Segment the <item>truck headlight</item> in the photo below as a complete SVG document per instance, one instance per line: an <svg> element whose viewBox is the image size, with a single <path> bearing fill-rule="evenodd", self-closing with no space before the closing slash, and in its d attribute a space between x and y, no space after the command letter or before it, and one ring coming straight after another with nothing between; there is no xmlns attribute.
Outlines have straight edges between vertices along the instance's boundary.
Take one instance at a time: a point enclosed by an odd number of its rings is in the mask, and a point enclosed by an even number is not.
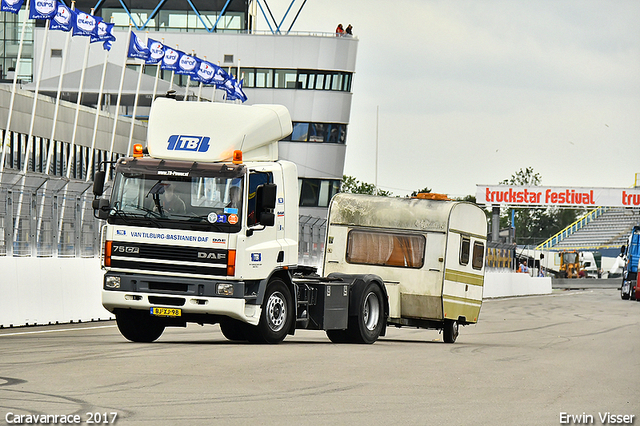
<svg viewBox="0 0 640 426"><path fill-rule="evenodd" d="M120 288L121 280L119 276L107 276L106 278L105 276L105 281L104 285L105 289L118 289Z"/></svg>
<svg viewBox="0 0 640 426"><path fill-rule="evenodd" d="M233 284L225 283L218 283L217 286L217 294L222 295L229 296L233 295Z"/></svg>

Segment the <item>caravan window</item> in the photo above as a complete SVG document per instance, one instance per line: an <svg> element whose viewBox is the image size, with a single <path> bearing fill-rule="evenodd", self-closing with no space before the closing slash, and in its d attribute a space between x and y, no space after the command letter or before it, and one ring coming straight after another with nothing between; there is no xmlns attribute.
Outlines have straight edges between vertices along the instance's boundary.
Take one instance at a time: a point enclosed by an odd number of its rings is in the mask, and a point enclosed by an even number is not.
<svg viewBox="0 0 640 426"><path fill-rule="evenodd" d="M461 240L459 263L462 265L467 265L469 261L470 255L470 239L467 237L462 237Z"/></svg>
<svg viewBox="0 0 640 426"><path fill-rule="evenodd" d="M420 268L424 265L425 242L425 237L421 235L394 233L376 232L360 230L351 230L348 235L346 259L348 263L415 268Z"/></svg>
<svg viewBox="0 0 640 426"><path fill-rule="evenodd" d="M472 265L473 269L477 269L478 270L482 269L484 257L484 244L480 242L475 242L474 244L473 255Z"/></svg>

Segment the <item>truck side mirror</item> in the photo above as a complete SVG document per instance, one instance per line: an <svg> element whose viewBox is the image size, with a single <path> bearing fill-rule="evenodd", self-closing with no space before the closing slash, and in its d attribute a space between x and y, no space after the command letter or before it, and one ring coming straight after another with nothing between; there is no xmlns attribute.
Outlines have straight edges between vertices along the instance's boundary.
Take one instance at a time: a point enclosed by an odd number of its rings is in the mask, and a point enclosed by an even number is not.
<svg viewBox="0 0 640 426"><path fill-rule="evenodd" d="M104 192L105 171L100 170L95 173L94 179L93 190L93 194L97 197L101 196Z"/></svg>
<svg viewBox="0 0 640 426"><path fill-rule="evenodd" d="M258 211L263 211L269 209L274 209L276 205L276 199L277 185L272 183L266 183L268 184L259 185L257 188L257 207Z"/></svg>
<svg viewBox="0 0 640 426"><path fill-rule="evenodd" d="M622 245L621 250L621 254L624 254L626 251L626 245Z"/></svg>
<svg viewBox="0 0 640 426"><path fill-rule="evenodd" d="M264 226L274 226L275 224L275 214L271 212L262 212L260 215L259 222Z"/></svg>
<svg viewBox="0 0 640 426"><path fill-rule="evenodd" d="M108 219L110 211L110 204L108 199L95 198L92 203L92 206L94 210L94 217L99 219L104 220Z"/></svg>
<svg viewBox="0 0 640 426"><path fill-rule="evenodd" d="M275 226L275 215L273 211L276 205L277 189L277 185L272 183L266 183L268 184L259 185L256 189L256 211L258 215L259 223L264 226Z"/></svg>

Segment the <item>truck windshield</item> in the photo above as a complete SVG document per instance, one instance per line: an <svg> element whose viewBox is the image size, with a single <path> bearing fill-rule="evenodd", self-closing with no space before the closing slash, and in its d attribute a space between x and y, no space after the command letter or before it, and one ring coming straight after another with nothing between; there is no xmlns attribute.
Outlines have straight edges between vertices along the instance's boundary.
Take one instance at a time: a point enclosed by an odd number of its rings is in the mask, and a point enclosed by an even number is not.
<svg viewBox="0 0 640 426"><path fill-rule="evenodd" d="M222 232L238 232L241 226L242 212L242 197L244 185L244 168L206 167L189 164L190 168L185 168L185 164L180 164L180 168L164 162L153 165L156 160L135 160L118 164L110 203L112 208L110 219L111 223L150 227L217 231Z"/></svg>

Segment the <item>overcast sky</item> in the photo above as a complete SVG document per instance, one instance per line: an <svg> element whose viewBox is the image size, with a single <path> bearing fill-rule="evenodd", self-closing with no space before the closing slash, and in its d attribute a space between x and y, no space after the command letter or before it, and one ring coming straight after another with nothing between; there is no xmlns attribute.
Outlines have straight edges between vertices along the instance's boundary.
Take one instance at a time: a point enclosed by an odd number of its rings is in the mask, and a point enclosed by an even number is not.
<svg viewBox="0 0 640 426"><path fill-rule="evenodd" d="M379 105L379 151L378 186L400 196L425 187L454 196L475 195L476 184L496 184L528 166L541 175L544 186L629 187L640 170L640 1L636 0L393 0L308 0L293 29L333 32L338 23L352 24L359 41L350 123L348 128L345 173L365 182L375 183L376 109ZM269 0L275 16L282 16L290 0ZM290 15L296 11L303 0L297 0Z"/></svg>

